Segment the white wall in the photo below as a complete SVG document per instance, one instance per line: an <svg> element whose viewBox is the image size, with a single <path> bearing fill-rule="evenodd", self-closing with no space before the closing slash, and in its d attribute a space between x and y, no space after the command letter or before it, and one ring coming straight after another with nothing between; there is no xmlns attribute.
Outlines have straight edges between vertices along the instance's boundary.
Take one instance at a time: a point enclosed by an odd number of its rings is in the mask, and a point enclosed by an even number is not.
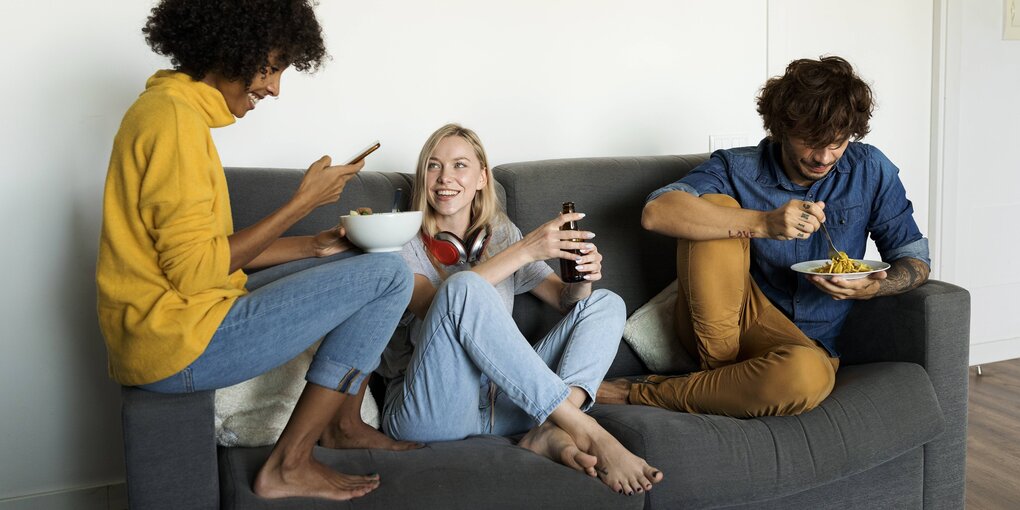
<svg viewBox="0 0 1020 510"><path fill-rule="evenodd" d="M824 54L840 55L854 64L857 71L872 87L877 105L871 125L871 133L863 140L881 149L900 170L900 177L914 206L914 218L923 232L929 233L928 195L931 100L932 1L928 0L854 2L850 8L844 0L773 0L768 2L769 28L768 67L770 75L781 74L790 61L799 58L815 58ZM869 259L879 255L873 243L869 243Z"/></svg>
<svg viewBox="0 0 1020 510"><path fill-rule="evenodd" d="M923 227L927 208L931 4L918 0L888 4L879 0L856 1L853 8L881 15L852 15L845 2L804 0L634 1L525 0L503 3L456 0L323 3L318 9L334 61L314 78L287 71L280 100L264 102L244 120L215 134L225 165L304 167L325 152L342 159L377 137L384 147L370 158L366 169L410 171L421 143L432 130L448 121L460 121L481 133L494 163L558 157L675 154L707 151L709 134L742 134L753 144L762 134L752 98L765 79L794 57L844 53L877 88L880 104L869 140L882 147L899 166ZM8 69L0 83L4 103L0 137L5 164L0 177L0 214L7 239L0 254L3 273L0 346L0 499L111 483L122 479L117 386L105 377L105 351L95 320L94 266L100 219L101 189L112 139L120 119L153 70L166 64L146 48L139 31L152 1L115 0L99 1L0 2L0 54Z"/></svg>
<svg viewBox="0 0 1020 510"><path fill-rule="evenodd" d="M971 333L972 337L971 363L976 364L1020 357L1020 273L1012 269L1013 255L1020 250L1019 230L1014 221L1020 208L1020 168L1015 150L1020 146L1020 103L1016 99L1020 84L1020 40L1003 40L1003 0L945 0L948 33L946 103L945 181L942 192L944 278L968 289L972 297Z"/></svg>

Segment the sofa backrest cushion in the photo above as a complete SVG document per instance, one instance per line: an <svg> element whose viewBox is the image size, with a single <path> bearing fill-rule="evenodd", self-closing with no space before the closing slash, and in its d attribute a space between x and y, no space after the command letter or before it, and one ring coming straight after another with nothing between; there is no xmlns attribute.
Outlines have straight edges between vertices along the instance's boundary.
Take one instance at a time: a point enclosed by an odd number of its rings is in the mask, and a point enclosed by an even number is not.
<svg viewBox="0 0 1020 510"><path fill-rule="evenodd" d="M704 155L561 159L515 163L496 166L493 174L506 190L508 215L525 234L557 216L564 201L574 201L577 211L587 215L580 223L582 229L596 232L594 241L603 257L603 279L595 286L609 289L620 295L626 302L628 315L645 303L675 279L675 243L673 239L646 231L640 225L641 210L649 193L680 178L708 157ZM526 336L533 340L542 335L559 319L558 314L530 296L519 296L515 303L514 316ZM559 261L547 261L558 272Z"/></svg>
<svg viewBox="0 0 1020 510"><path fill-rule="evenodd" d="M401 210L408 210L410 193L413 181L413 174L397 172L359 172L345 187L338 202L318 208L293 226L285 235L309 235L337 225L341 216L358 207L369 207L378 212L390 211L396 188L403 188ZM227 178L235 230L239 230L257 222L284 204L295 192L303 176L303 170L294 169L226 167L225 172ZM501 203L505 203L505 191L497 181L496 186L497 195Z"/></svg>

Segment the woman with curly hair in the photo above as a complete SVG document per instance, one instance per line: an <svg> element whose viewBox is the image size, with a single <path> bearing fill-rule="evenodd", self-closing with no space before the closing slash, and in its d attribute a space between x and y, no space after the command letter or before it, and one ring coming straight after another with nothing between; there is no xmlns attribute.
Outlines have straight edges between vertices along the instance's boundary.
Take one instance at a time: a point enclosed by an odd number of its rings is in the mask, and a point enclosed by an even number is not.
<svg viewBox="0 0 1020 510"><path fill-rule="evenodd" d="M161 393L185 393L226 387L258 375L288 361L323 338L307 373L305 388L281 436L254 481L254 492L264 497L310 496L341 500L362 496L379 486L379 475L360 476L339 473L313 459L312 450L317 442L336 447L412 448L411 443L395 443L358 420L353 429L340 430L339 425L358 413L367 375L371 373L411 296L412 277L398 254L354 255L340 227L311 236L280 237L292 225L318 206L335 202L362 164L333 166L328 155L312 163L291 200L257 223L234 233L224 172L209 129L226 126L253 110L261 99L280 94L280 76L289 66L304 72L318 70L326 56L320 28L308 0L239 0L215 2L163 0L153 10L142 32L155 52L169 57L175 69L156 72L124 117L114 142L104 193L103 222L97 268L98 314L108 350L110 374L119 383ZM274 266L249 277L241 270Z"/></svg>

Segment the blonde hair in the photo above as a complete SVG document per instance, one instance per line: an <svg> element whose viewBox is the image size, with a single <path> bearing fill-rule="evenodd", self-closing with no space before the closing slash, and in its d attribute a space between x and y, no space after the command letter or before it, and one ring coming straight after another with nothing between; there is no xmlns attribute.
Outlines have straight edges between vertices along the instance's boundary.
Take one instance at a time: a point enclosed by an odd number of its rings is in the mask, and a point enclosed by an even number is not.
<svg viewBox="0 0 1020 510"><path fill-rule="evenodd" d="M422 233L433 238L439 231L435 214L428 202L427 166L439 142L448 137L457 136L467 141L474 151L482 170L486 176L486 183L483 188L477 191L471 204L471 219L467 233L470 234L488 226L494 230L497 225L507 220L496 195L494 180L485 151L479 138L475 132L458 124L450 123L441 127L430 136L422 148L418 160L411 202L411 209L423 211Z"/></svg>

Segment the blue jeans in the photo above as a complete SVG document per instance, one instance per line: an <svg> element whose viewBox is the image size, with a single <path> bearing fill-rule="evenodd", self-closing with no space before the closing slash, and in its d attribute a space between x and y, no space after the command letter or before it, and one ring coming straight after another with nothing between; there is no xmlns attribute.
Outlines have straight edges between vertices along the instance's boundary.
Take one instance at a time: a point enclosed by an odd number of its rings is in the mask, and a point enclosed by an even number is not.
<svg viewBox="0 0 1020 510"><path fill-rule="evenodd" d="M578 387L589 395L581 410L590 409L599 385L616 355L624 327L626 312L623 299L608 291L599 289L580 302L533 348L520 332L493 286L473 272L465 271L453 275L441 285L423 322L405 377L390 384L384 406L383 427L390 436L398 439L429 442L460 439L475 434L511 435L525 431L543 422L569 395L570 387Z"/></svg>
<svg viewBox="0 0 1020 510"><path fill-rule="evenodd" d="M344 393L356 394L365 378L378 364L380 356L409 301L413 287L412 275L399 255L390 253L360 255L349 251L325 258L303 259L276 266L254 274L249 278L247 287L250 292L236 300L203 353L190 365L175 375L140 388L161 393L186 393L227 387L264 373L292 359L323 338L305 377L308 382Z"/></svg>

